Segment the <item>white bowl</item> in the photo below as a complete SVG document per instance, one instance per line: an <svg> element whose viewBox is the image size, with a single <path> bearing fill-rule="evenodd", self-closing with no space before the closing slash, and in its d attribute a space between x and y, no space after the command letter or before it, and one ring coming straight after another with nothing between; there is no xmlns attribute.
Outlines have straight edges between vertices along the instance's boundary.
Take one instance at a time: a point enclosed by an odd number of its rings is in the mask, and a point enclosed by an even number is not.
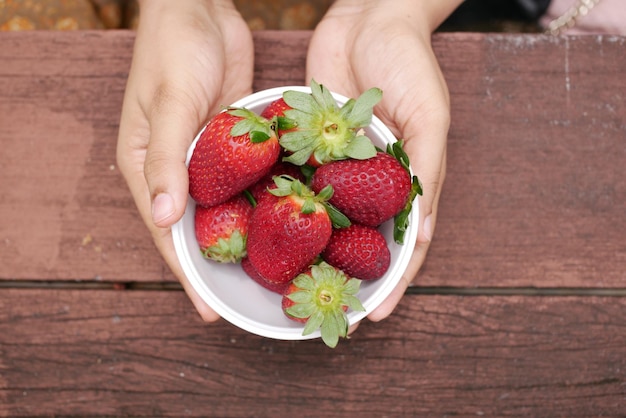
<svg viewBox="0 0 626 418"><path fill-rule="evenodd" d="M239 264L222 264L203 258L195 237L194 224L195 202L189 196L184 216L171 228L176 252L183 270L190 283L203 300L219 315L236 326L249 332L265 337L283 340L300 340L320 337L319 331L306 336L302 335L303 325L287 318L282 312L280 295L265 289L248 277ZM383 277L374 281L363 281L358 296L365 308L364 312L348 311L348 318L351 325L364 318L383 302L396 286L406 269L414 249L418 231L419 208L416 200L409 218L409 227L405 233L404 245L397 245L393 239L393 219L380 226L380 230L387 240L391 256L390 267ZM233 107L244 107L259 114L271 102L281 97L285 90L295 90L309 93L311 88L301 86L288 86L260 91L233 103ZM375 115L371 124L365 131L375 144L383 150L388 143L393 143L397 140L392 133ZM187 159L188 164L201 131L188 150ZM348 98L337 94L332 94L340 105L344 104Z"/></svg>

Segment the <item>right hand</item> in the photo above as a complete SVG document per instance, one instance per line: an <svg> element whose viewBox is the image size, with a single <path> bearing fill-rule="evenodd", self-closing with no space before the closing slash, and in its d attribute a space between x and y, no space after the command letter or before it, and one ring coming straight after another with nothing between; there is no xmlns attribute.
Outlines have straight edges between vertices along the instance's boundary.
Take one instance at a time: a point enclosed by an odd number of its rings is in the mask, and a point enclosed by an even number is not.
<svg viewBox="0 0 626 418"><path fill-rule="evenodd" d="M447 136L450 120L450 103L446 84L431 46L431 32L458 6L459 0L435 0L429 1L401 0L337 0L317 27L311 41L307 62L307 75L332 90L349 97L357 97L370 86L383 89L383 99L375 108L376 113L397 137L405 140L405 149L416 172L423 184L424 193L419 199L419 232L414 253L401 281L387 299L367 317L371 320L378 321L390 315L424 262L436 221L438 202L445 176Z"/></svg>
<svg viewBox="0 0 626 418"><path fill-rule="evenodd" d="M205 321L215 321L220 317L205 304L189 284L176 257L170 229L183 215L188 197L188 177L185 163L187 150L196 134L209 117L219 111L221 106L228 105L252 92L253 68L253 43L250 31L230 0L146 0L140 3L140 17L133 58L125 94L120 123L117 150L117 163L126 181L143 220L150 232L158 249L173 272L180 281L195 307Z"/></svg>

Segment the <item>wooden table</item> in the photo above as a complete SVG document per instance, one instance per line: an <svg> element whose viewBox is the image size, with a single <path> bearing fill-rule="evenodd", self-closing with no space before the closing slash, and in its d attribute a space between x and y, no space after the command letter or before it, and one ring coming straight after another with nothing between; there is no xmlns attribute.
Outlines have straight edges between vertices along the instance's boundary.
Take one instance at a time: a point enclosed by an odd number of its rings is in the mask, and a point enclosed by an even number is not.
<svg viewBox="0 0 626 418"><path fill-rule="evenodd" d="M318 341L288 342L265 339L242 331L226 322L203 323L155 249L116 165L115 149L120 109L134 41L132 31L0 33L0 416L304 416L308 417L487 416L624 416L626 412L626 190L626 38L616 37L554 37L514 34L436 34L433 45L451 89L452 123L449 137L448 170L435 238L416 287L409 290L391 317L380 323L364 322L352 339L331 350ZM302 82L309 32L256 32L255 90Z"/></svg>

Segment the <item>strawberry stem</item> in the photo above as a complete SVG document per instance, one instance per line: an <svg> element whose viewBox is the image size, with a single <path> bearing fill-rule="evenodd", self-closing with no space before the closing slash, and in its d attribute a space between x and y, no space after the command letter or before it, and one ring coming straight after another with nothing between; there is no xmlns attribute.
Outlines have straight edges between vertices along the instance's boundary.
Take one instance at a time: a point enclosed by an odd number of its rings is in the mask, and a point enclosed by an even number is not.
<svg viewBox="0 0 626 418"><path fill-rule="evenodd" d="M226 110L230 115L242 118L231 128L230 135L234 137L241 136L249 133L251 143L261 143L266 141L271 138L276 136L275 132L277 122L276 118L270 121L245 108L229 108Z"/></svg>
<svg viewBox="0 0 626 418"><path fill-rule="evenodd" d="M296 165L304 165L312 156L318 164L323 164L331 161L349 158L362 159L372 158L376 154L376 150L370 139L359 129L368 126L371 122L374 106L382 99L382 91L376 87L365 92L356 100L350 99L340 108L329 90L322 85L312 80L310 93L289 90L283 93L284 102L292 109L285 111L285 116L297 123L297 129L284 133L279 140L282 147L292 154L283 159Z"/></svg>
<svg viewBox="0 0 626 418"><path fill-rule="evenodd" d="M308 335L319 329L324 343L332 348L336 346L340 337L347 337L349 325L346 310L364 311L364 308L356 296L359 290L361 281L347 276L340 270L322 261L319 265L312 265L310 271L299 275L294 279L293 284L300 289L286 296L295 304L286 309L287 313L296 318L308 318L303 331L303 335Z"/></svg>

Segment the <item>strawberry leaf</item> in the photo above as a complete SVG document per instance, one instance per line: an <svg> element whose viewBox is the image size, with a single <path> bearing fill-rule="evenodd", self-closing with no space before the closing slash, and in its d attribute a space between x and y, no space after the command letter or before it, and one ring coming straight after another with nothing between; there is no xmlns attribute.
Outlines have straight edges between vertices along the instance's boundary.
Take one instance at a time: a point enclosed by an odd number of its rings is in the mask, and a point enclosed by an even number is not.
<svg viewBox="0 0 626 418"><path fill-rule="evenodd" d="M363 135L357 135L348 143L344 151L346 155L351 158L359 160L363 160L371 158L375 156L377 152L375 147L371 141L367 136Z"/></svg>
<svg viewBox="0 0 626 418"><path fill-rule="evenodd" d="M325 320L324 315L321 311L317 310L319 311L314 311L310 314L309 318L305 324L305 326L303 330L302 335L308 335L314 332L322 326Z"/></svg>
<svg viewBox="0 0 626 418"><path fill-rule="evenodd" d="M300 167L301 172L305 178L305 180L306 184L310 186L313 175L315 172L316 168L309 165L305 164Z"/></svg>
<svg viewBox="0 0 626 418"><path fill-rule="evenodd" d="M234 137L240 136L244 135L248 133L256 127L256 123L249 119L241 119L231 128L230 135Z"/></svg>
<svg viewBox="0 0 626 418"><path fill-rule="evenodd" d="M319 200L322 201L328 201L333 196L334 192L333 186L329 184L322 189L322 191L321 189L317 195Z"/></svg>
<svg viewBox="0 0 626 418"><path fill-rule="evenodd" d="M310 156L314 149L312 145L311 147L307 147L299 150L288 156L283 158L283 161L291 163L295 165L301 166L305 164L308 160Z"/></svg>
<svg viewBox="0 0 626 418"><path fill-rule="evenodd" d="M311 80L311 86L312 96L317 103L324 109L337 109L337 104L330 91L323 86L324 85L318 84L315 80Z"/></svg>
<svg viewBox="0 0 626 418"><path fill-rule="evenodd" d="M370 124L373 114L373 108L382 98L382 91L378 88L371 88L358 97L348 117L348 119L352 127L364 127Z"/></svg>
<svg viewBox="0 0 626 418"><path fill-rule="evenodd" d="M297 304L303 304L311 302L310 295L307 291L303 290L298 290L300 291L296 291L289 294L288 297L291 301Z"/></svg>
<svg viewBox="0 0 626 418"><path fill-rule="evenodd" d="M288 132L282 135L280 139L280 143L282 147L289 151L295 152L296 151L303 147L314 146L316 139L315 134L309 131L305 131L297 130L299 131Z"/></svg>
<svg viewBox="0 0 626 418"><path fill-rule="evenodd" d="M333 226L336 229L349 227L351 224L351 222L347 216L346 216L334 206L328 202L323 202L324 206L327 212Z"/></svg>
<svg viewBox="0 0 626 418"><path fill-rule="evenodd" d="M321 337L325 344L331 348L335 348L338 343L339 337L347 337L348 324L347 319L342 315L337 313L333 313L325 318L320 328L321 332Z"/></svg>
<svg viewBox="0 0 626 418"><path fill-rule="evenodd" d="M315 282L312 278L311 276L305 274L301 274L294 278L293 282L296 287L303 290L314 290L315 288Z"/></svg>
<svg viewBox="0 0 626 418"><path fill-rule="evenodd" d="M292 193L292 186L293 180L290 176L282 175L280 176L274 176L273 180L276 186L277 187L267 190L272 194L279 197L287 196Z"/></svg>
<svg viewBox="0 0 626 418"><path fill-rule="evenodd" d="M311 198L306 198L303 203L302 205L301 212L304 214L310 214L315 213L317 208L315 203L313 199Z"/></svg>
<svg viewBox="0 0 626 418"><path fill-rule="evenodd" d="M204 257L220 263L238 263L242 258L246 256L246 236L242 235L238 229L235 229L229 237L227 238L220 237L215 244L205 249L202 253Z"/></svg>
<svg viewBox="0 0 626 418"><path fill-rule="evenodd" d="M298 123L294 120L285 116L278 116L276 125L279 130L284 131L292 129L297 127Z"/></svg>
<svg viewBox="0 0 626 418"><path fill-rule="evenodd" d="M230 129L230 135L236 137L249 134L252 143L261 143L274 136L272 131L276 122L274 121L270 121L245 108L231 108L226 111L231 115L240 118L242 118Z"/></svg>
<svg viewBox="0 0 626 418"><path fill-rule="evenodd" d="M320 111L320 107L311 94L303 92L288 90L283 93L283 99L287 105L293 109L296 109L302 112L310 114L314 114ZM286 112L287 116L290 114Z"/></svg>
<svg viewBox="0 0 626 418"><path fill-rule="evenodd" d="M398 160L404 169L410 172L410 163L409 158L403 148L404 144L403 140L399 140L391 144L387 144L387 150L386 148L387 153L391 155Z"/></svg>
<svg viewBox="0 0 626 418"><path fill-rule="evenodd" d="M345 283L344 289L345 293L351 295L356 295L360 288L361 282L359 279L351 278Z"/></svg>
<svg viewBox="0 0 626 418"><path fill-rule="evenodd" d="M243 119L248 119L252 117L250 116L256 116L254 113L249 110L245 108L244 108L231 107L226 109L229 114L233 116L239 117Z"/></svg>
<svg viewBox="0 0 626 418"><path fill-rule="evenodd" d="M357 297L353 296L349 295L351 296L345 296L344 300L346 305L351 309L355 311L365 311L365 309L360 301Z"/></svg>
<svg viewBox="0 0 626 418"><path fill-rule="evenodd" d="M250 191L246 189L242 192L245 198L246 198L253 208L254 208L257 206L257 202L256 200Z"/></svg>
<svg viewBox="0 0 626 418"><path fill-rule="evenodd" d="M257 131L253 130L254 131L250 131L250 139L252 143L260 143L264 142L270 138L270 137L271 136L266 133L261 131Z"/></svg>
<svg viewBox="0 0 626 418"><path fill-rule="evenodd" d="M341 117L345 119L348 119L353 109L356 102L356 100L352 98L351 98L341 107L340 112Z"/></svg>
<svg viewBox="0 0 626 418"><path fill-rule="evenodd" d="M316 311L316 306L311 302L299 302L294 305L286 309L287 313L297 318L303 318L301 319L310 318ZM307 334L302 334L305 335Z"/></svg>
<svg viewBox="0 0 626 418"><path fill-rule="evenodd" d="M394 218L394 227L393 234L394 240L398 245L403 245L405 233L409 225L409 216L412 209L414 199L418 195L423 195L423 190L421 184L417 176L413 176L412 181L411 190L406 205Z"/></svg>

